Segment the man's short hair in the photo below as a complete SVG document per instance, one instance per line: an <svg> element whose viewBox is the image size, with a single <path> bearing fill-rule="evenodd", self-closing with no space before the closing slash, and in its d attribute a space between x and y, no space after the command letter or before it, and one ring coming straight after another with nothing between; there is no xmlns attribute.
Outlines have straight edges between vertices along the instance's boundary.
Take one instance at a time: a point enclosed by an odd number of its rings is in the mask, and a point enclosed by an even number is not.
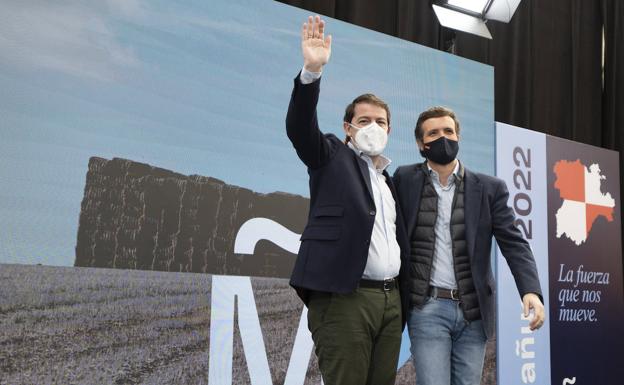
<svg viewBox="0 0 624 385"><path fill-rule="evenodd" d="M422 112L419 116L416 125L414 133L417 140L423 143L423 138L424 134L423 130L422 125L426 120L433 118L443 117L447 116L452 118L455 124L455 131L458 136L460 132L460 123L452 109L441 106L434 106Z"/></svg>
<svg viewBox="0 0 624 385"><path fill-rule="evenodd" d="M387 120L388 126L390 123L390 110L388 104L380 98L375 95L370 93L366 93L361 95L357 97L346 107L344 116L343 121L346 122L351 123L355 113L355 108L357 104L363 103L367 103L373 105L378 106L382 108L386 111L387 115ZM348 135L345 139L345 143L349 142L350 138Z"/></svg>

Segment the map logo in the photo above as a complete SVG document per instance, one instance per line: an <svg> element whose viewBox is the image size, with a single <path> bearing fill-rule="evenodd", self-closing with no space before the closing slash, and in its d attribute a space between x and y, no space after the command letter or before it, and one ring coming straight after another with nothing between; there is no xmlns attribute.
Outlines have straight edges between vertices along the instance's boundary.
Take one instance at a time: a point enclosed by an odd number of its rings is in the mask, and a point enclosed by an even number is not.
<svg viewBox="0 0 624 385"><path fill-rule="evenodd" d="M561 206L556 213L556 238L566 237L579 246L586 241L597 218L602 216L609 222L613 221L613 213L616 202L609 192L602 193L601 188L602 181L607 177L602 175L599 164L591 164L588 168L577 159L576 161L561 160L555 163L554 168L556 179L554 185L563 201Z"/></svg>

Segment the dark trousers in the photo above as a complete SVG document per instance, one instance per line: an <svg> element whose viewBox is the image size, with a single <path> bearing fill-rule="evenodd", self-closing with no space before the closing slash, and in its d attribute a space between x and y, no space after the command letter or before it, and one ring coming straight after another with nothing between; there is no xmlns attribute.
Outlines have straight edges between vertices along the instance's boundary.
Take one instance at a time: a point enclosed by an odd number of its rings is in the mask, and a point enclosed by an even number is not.
<svg viewBox="0 0 624 385"><path fill-rule="evenodd" d="M402 332L400 295L398 289L386 290L369 288L358 288L354 293L343 294L316 292L311 293L308 305L308 326L312 334L321 373L325 385L394 385L400 348Z"/></svg>

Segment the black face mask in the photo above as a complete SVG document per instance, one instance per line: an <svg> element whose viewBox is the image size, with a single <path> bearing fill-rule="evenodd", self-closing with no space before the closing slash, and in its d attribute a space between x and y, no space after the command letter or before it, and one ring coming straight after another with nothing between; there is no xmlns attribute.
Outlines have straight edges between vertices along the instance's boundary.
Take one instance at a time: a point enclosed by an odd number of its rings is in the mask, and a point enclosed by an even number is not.
<svg viewBox="0 0 624 385"><path fill-rule="evenodd" d="M449 164L451 162L456 158L459 148L458 141L448 139L443 136L435 140L427 143L424 145L429 147L428 150L425 146L420 152L422 156L438 164L443 165Z"/></svg>

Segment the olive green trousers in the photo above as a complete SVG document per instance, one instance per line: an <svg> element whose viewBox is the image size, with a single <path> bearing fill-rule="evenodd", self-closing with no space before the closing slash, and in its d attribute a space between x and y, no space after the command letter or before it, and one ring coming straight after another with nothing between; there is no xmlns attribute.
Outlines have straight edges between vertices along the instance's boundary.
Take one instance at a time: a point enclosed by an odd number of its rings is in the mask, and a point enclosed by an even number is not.
<svg viewBox="0 0 624 385"><path fill-rule="evenodd" d="M308 327L312 334L321 373L325 385L394 385L402 335L401 304L399 292L396 288L388 291L372 288L358 288L353 293L345 294L318 292L312 292L308 304Z"/></svg>

